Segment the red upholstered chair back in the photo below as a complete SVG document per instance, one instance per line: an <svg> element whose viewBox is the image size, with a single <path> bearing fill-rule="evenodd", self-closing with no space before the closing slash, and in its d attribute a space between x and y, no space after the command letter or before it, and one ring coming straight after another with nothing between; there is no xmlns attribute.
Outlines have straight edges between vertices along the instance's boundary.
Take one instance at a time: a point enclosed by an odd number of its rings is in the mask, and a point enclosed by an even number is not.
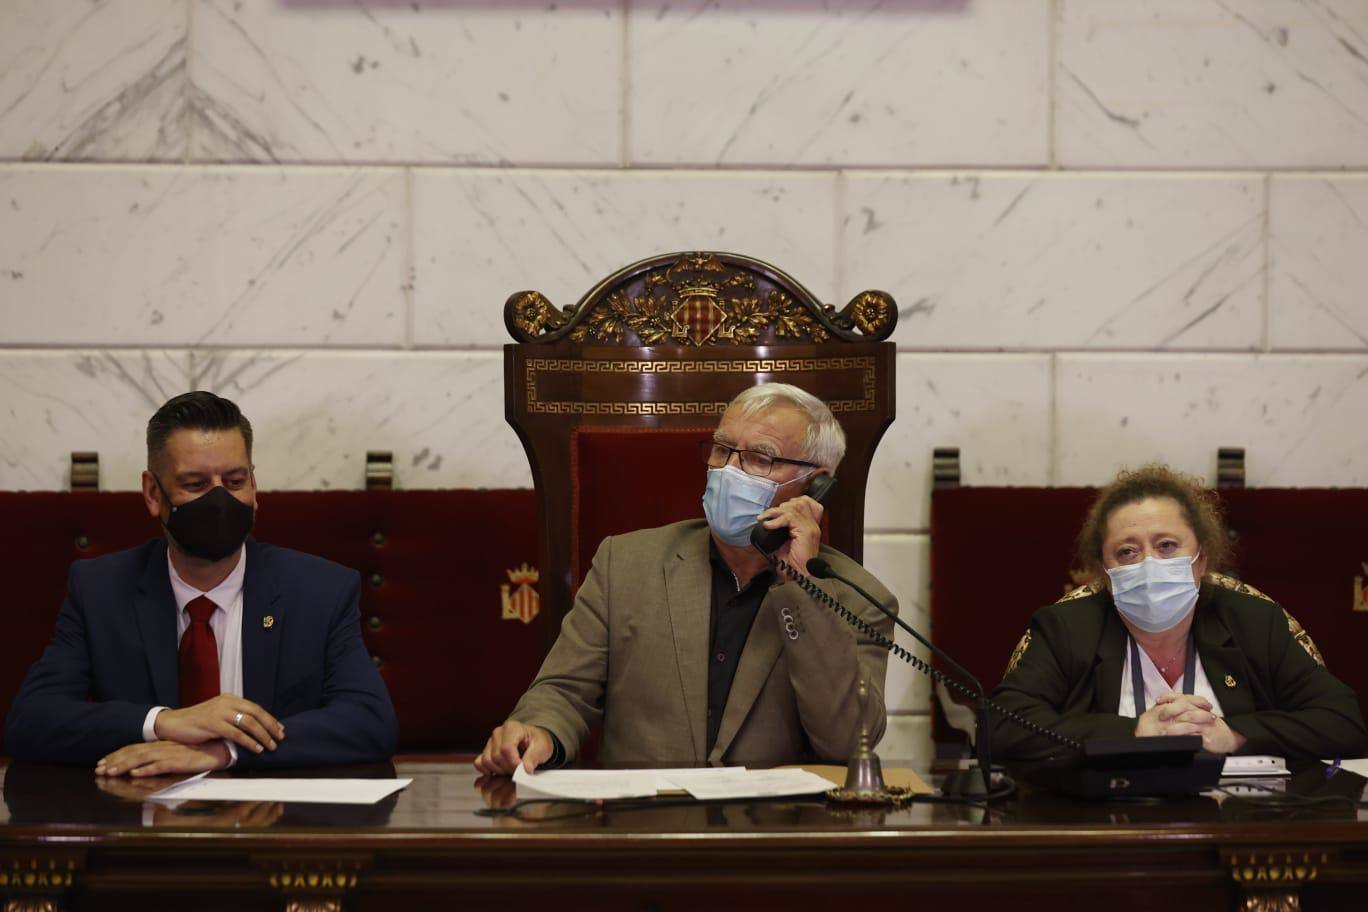
<svg viewBox="0 0 1368 912"><path fill-rule="evenodd" d="M505 346L506 416L525 446L536 485L542 596L548 612L557 620L569 609L576 588L603 536L700 515L705 472L697 457L695 441L713 431L727 403L746 387L767 381L792 382L829 403L848 436L848 452L838 471L841 482L827 505L830 543L858 560L862 554L865 483L873 452L894 414L894 347L886 340L898 316L891 298L881 292L863 292L841 311L820 302L790 276L761 261L722 252L660 255L632 264L598 283L573 307L558 310L534 290L513 294L505 306L505 323L517 343ZM545 628L553 640L558 623Z"/></svg>
<svg viewBox="0 0 1368 912"><path fill-rule="evenodd" d="M526 490L440 491L262 492L255 534L262 541L316 554L356 569L362 573L361 612L363 635L392 696L400 722L402 750L477 750L520 695L542 660L543 616L524 623L516 614L521 586L510 579L522 565L536 566L533 492ZM71 562L138 545L161 532L147 516L138 493L124 493L0 493L0 576L10 582L0 655L0 712L7 712L25 672L51 637Z"/></svg>
<svg viewBox="0 0 1368 912"><path fill-rule="evenodd" d="M701 496L707 473L697 454L698 440L710 439L713 427L669 429L639 429L586 426L573 432L571 473L573 502L571 520L575 561L571 585L578 588L602 539L612 535L702 516Z"/></svg>
<svg viewBox="0 0 1368 912"><path fill-rule="evenodd" d="M573 502L571 524L574 560L572 583L576 588L583 579L601 542L607 537L667 523L703 517L702 497L707 471L698 454L698 442L711 439L713 426L697 428L659 429L580 428L573 433L571 470ZM824 516L823 533L825 540L829 535Z"/></svg>
<svg viewBox="0 0 1368 912"><path fill-rule="evenodd" d="M1001 679L1011 654L1033 613L1084 581L1074 568L1074 542L1096 490L1088 488L1018 488L961 487L935 490L932 496L931 624L933 640L991 688ZM1273 489L1227 488L1219 491L1234 547L1230 573L1277 600L1309 632L1331 672L1355 689L1368 709L1368 585L1368 489ZM1027 543L1016 548L991 547L990 542Z"/></svg>

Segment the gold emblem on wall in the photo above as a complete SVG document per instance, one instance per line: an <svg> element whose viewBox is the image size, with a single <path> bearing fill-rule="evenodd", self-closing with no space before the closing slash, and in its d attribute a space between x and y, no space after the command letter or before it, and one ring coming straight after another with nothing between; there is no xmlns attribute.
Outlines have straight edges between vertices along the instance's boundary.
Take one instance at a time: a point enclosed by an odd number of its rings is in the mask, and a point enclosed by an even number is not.
<svg viewBox="0 0 1368 912"><path fill-rule="evenodd" d="M528 625L539 613L539 595L534 586L539 579L539 572L524 562L522 566L506 571L511 584L501 584L502 620L519 620Z"/></svg>
<svg viewBox="0 0 1368 912"><path fill-rule="evenodd" d="M1353 610L1357 612L1368 612L1368 587L1365 586L1365 577L1368 577L1368 563L1362 563L1363 574L1354 576L1354 593Z"/></svg>

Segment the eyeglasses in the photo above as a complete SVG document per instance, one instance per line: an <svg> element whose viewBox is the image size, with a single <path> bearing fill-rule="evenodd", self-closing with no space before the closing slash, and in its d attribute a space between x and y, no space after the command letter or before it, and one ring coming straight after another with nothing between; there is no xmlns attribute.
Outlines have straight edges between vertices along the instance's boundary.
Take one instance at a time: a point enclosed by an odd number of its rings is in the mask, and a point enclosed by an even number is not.
<svg viewBox="0 0 1368 912"><path fill-rule="evenodd" d="M728 464L733 454L738 455L741 469L748 474L763 477L768 476L772 471L776 463L789 464L814 468L820 468L816 463L775 456L758 451L735 448L718 442L705 440L700 442L699 450L702 461L711 468L722 468Z"/></svg>

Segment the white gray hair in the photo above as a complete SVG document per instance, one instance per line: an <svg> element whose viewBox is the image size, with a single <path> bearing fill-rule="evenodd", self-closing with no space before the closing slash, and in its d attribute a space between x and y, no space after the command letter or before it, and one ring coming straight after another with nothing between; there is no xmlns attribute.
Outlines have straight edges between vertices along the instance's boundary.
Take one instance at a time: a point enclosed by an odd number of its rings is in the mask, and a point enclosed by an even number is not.
<svg viewBox="0 0 1368 912"><path fill-rule="evenodd" d="M827 405L819 399L801 388L789 384L769 382L750 387L738 394L729 405L729 409L736 409L741 416L748 417L778 406L795 408L808 418L808 426L804 437L802 458L815 463L833 472L843 457L846 449L845 433Z"/></svg>

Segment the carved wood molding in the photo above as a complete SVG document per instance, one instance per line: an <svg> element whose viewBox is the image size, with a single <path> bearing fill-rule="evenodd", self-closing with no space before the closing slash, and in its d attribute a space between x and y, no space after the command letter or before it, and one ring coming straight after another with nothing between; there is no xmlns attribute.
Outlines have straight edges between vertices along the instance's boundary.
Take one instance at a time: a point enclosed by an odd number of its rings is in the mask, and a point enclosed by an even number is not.
<svg viewBox="0 0 1368 912"><path fill-rule="evenodd" d="M49 898L27 897L6 900L3 908L5 912L60 912L62 905L57 901Z"/></svg>
<svg viewBox="0 0 1368 912"><path fill-rule="evenodd" d="M1261 848L1240 850L1227 849L1221 853L1233 881L1241 891L1239 908L1245 912L1300 912L1299 890L1302 885L1317 880L1326 869L1339 861L1336 851L1287 848Z"/></svg>
<svg viewBox="0 0 1368 912"><path fill-rule="evenodd" d="M859 293L841 310L822 303L790 276L762 261L729 253L691 252L655 256L630 265L597 284L574 306L557 309L543 294L531 290L514 293L505 303L505 324L511 336L519 342L551 342L563 340L630 346L680 345L689 347L873 341L889 338L899 317L892 296L874 289Z"/></svg>
<svg viewBox="0 0 1368 912"><path fill-rule="evenodd" d="M328 855L288 856L262 855L252 857L254 865L265 871L269 884L283 894L286 912L341 912L344 895L357 886L361 876L374 863L371 853L339 853Z"/></svg>
<svg viewBox="0 0 1368 912"><path fill-rule="evenodd" d="M1243 897L1243 902L1239 905L1240 912L1300 912L1301 908L1299 895L1294 892L1270 892L1249 894Z"/></svg>
<svg viewBox="0 0 1368 912"><path fill-rule="evenodd" d="M858 399L831 399L826 402L833 413L872 412L876 406L876 362L871 356L813 358L645 361L580 358L528 358L523 366L527 409L531 413L612 415L702 415L721 416L729 401L697 402L667 402L557 400L541 395L537 381L544 375L558 373L577 375L599 373L644 374L697 373L754 375L760 373L798 373L845 370L859 372L862 396Z"/></svg>
<svg viewBox="0 0 1368 912"><path fill-rule="evenodd" d="M84 864L84 854L79 852L44 853L39 854L17 853L0 855L0 894L4 899L4 912L56 912L63 907L63 897L75 884L77 876Z"/></svg>

